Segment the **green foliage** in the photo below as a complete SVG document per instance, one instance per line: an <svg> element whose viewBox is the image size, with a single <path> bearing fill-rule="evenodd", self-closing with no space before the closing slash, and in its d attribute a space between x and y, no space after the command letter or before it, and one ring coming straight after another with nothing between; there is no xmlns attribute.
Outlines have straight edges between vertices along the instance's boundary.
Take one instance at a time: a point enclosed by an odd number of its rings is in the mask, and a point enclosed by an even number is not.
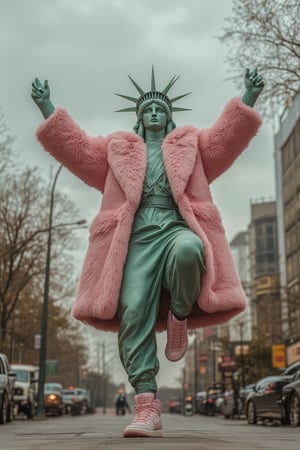
<svg viewBox="0 0 300 450"><path fill-rule="evenodd" d="M273 374L272 361L272 351L271 347L266 345L263 338L257 338L259 339L252 340L249 346L249 351L242 356L238 355L235 360L240 372L244 363L245 377L246 384L253 383L257 381L261 378Z"/></svg>

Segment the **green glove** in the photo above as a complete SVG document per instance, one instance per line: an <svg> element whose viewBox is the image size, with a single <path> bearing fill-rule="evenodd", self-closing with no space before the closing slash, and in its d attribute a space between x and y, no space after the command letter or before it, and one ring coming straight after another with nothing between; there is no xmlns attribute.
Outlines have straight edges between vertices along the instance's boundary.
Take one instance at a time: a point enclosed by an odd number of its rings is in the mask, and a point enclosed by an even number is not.
<svg viewBox="0 0 300 450"><path fill-rule="evenodd" d="M262 77L257 73L257 69L256 68L251 72L247 67L244 79L244 83L246 90L242 98L242 102L249 106L253 107L258 97L262 91L264 87L264 81Z"/></svg>
<svg viewBox="0 0 300 450"><path fill-rule="evenodd" d="M42 113L45 119L46 119L54 112L55 108L50 99L50 91L49 87L48 82L49 81L45 80L43 85L38 78L35 78L35 80L32 84L32 91L31 96L36 104L38 106Z"/></svg>

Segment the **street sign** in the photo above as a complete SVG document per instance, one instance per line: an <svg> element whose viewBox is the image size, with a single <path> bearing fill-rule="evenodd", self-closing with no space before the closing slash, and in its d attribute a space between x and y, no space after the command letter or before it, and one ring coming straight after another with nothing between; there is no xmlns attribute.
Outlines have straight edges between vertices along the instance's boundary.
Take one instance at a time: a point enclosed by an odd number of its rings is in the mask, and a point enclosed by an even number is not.
<svg viewBox="0 0 300 450"><path fill-rule="evenodd" d="M278 345L272 345L272 364L273 368L284 368L286 364L285 363L285 346L284 344L280 344Z"/></svg>
<svg viewBox="0 0 300 450"><path fill-rule="evenodd" d="M210 356L206 353L198 353L198 361L201 363L206 363L208 361L209 357Z"/></svg>
<svg viewBox="0 0 300 450"><path fill-rule="evenodd" d="M232 372L236 371L236 365L234 361L233 362L230 356L223 356L221 360L218 365L219 371L223 373L228 372Z"/></svg>
<svg viewBox="0 0 300 450"><path fill-rule="evenodd" d="M41 335L39 334L35 334L34 337L34 348L35 350L39 350L41 346Z"/></svg>
<svg viewBox="0 0 300 450"><path fill-rule="evenodd" d="M47 375L57 375L58 369L58 360L51 359L53 360L47 360L46 363L46 371Z"/></svg>

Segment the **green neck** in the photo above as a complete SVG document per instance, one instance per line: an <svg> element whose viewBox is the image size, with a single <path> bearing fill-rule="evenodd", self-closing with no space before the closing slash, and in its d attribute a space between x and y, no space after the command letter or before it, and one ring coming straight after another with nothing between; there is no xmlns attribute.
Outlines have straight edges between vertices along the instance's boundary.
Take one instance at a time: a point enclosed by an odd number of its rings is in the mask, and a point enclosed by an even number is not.
<svg viewBox="0 0 300 450"><path fill-rule="evenodd" d="M154 131L145 129L145 139L146 145L148 141L161 143L161 142L164 138L166 134L165 130Z"/></svg>

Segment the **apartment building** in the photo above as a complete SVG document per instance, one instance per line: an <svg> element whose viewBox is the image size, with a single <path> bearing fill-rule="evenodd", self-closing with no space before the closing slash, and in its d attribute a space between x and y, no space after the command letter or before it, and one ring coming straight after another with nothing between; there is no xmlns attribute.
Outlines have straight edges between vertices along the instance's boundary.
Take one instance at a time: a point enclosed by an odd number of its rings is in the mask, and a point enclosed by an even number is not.
<svg viewBox="0 0 300 450"><path fill-rule="evenodd" d="M275 136L275 158L276 180L277 211L278 229L279 264L281 293L282 297L283 337L285 341L296 341L300 339L300 93L294 99L290 107L286 110L281 118L279 129Z"/></svg>

